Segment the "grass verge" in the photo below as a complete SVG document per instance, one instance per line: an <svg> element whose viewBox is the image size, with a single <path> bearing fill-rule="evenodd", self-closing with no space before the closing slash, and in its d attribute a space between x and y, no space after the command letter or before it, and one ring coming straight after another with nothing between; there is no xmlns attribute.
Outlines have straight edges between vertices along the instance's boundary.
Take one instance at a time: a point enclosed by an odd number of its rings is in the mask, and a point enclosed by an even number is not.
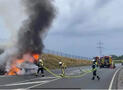
<svg viewBox="0 0 123 90"><path fill-rule="evenodd" d="M45 66L50 69L57 69L59 66L58 62L60 61L64 62L67 66L67 67L71 67L84 66L90 65L92 62L88 60L82 60L78 59L80 60L76 59L73 59L65 57L53 55L51 54L43 54L42 56L45 58L44 63Z"/></svg>

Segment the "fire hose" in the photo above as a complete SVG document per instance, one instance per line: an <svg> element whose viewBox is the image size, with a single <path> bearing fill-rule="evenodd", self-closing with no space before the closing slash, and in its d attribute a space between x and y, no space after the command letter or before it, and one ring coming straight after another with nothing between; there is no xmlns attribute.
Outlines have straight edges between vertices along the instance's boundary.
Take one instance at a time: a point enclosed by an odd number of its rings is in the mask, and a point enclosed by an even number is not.
<svg viewBox="0 0 123 90"><path fill-rule="evenodd" d="M44 65L44 69L52 75L56 77L57 78L78 78L82 77L87 74L93 72L95 70L97 69L87 70L83 73L82 73L79 75L58 75L54 73L46 67Z"/></svg>

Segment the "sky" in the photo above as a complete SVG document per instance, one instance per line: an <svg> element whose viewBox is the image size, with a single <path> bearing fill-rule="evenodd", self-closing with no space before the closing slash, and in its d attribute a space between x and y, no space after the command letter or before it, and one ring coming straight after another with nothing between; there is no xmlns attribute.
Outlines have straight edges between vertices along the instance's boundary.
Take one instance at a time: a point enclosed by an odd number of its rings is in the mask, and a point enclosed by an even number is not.
<svg viewBox="0 0 123 90"><path fill-rule="evenodd" d="M54 0L54 4L56 8L56 18L55 18L51 27L47 35L44 39L44 42L45 48L70 54L82 56L87 57L99 56L98 42L102 42L103 43L102 48L103 46L102 53L104 55L112 55L110 54L122 55L123 53L123 40L122 42L123 34L123 14L122 10L123 6L123 0ZM1 44L5 43L9 43L8 45L14 42L16 42L16 38L18 28L21 26L22 22L26 17L23 10L19 0L0 0L0 40Z"/></svg>

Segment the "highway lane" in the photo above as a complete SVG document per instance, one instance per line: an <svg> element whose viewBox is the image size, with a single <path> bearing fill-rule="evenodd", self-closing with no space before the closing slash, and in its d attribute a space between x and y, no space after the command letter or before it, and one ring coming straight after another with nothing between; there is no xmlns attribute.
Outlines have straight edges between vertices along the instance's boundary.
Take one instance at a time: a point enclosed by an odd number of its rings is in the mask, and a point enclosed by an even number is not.
<svg viewBox="0 0 123 90"><path fill-rule="evenodd" d="M101 80L93 80L95 81L91 80L92 76L92 73L86 75L81 78L67 79L60 79L54 82L50 83L35 87L33 88L64 88L62 89L67 88L72 88L76 89L74 88L89 89L108 89L112 78L114 73L117 69L113 70L114 69L102 69L98 72L101 78Z"/></svg>
<svg viewBox="0 0 123 90"><path fill-rule="evenodd" d="M77 88L86 89L108 89L113 76L115 72L119 67L119 66L115 69L106 69L108 68L100 69L98 72L99 76L100 74L101 80L97 80L97 79L93 81L92 79L91 81L92 75L92 73L90 73L80 78L63 79L59 79L54 77L51 75L47 73L46 72L46 77L43 77L43 78L39 76L40 77L35 77L34 75L18 76L8 76L2 77L1 75L0 79L1 83L0 81L0 89L18 89L23 88L27 89L31 88L36 89L52 89L50 88L55 89L79 89ZM66 70L67 73L65 74L74 75L79 75L80 71L85 70L87 70L91 68L89 67L78 67L76 68L72 68L68 70ZM116 88L116 84L114 83L118 80L114 80L113 88L115 89ZM56 74L57 73L61 71L56 70Z"/></svg>

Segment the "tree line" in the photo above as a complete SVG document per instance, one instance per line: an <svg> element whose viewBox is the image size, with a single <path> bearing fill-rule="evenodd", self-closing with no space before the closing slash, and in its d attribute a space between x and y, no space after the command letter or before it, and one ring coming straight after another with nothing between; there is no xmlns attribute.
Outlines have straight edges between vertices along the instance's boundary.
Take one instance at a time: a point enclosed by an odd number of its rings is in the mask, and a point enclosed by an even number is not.
<svg viewBox="0 0 123 90"><path fill-rule="evenodd" d="M119 56L115 55L111 55L112 57L112 59L117 60L123 60L123 55Z"/></svg>

